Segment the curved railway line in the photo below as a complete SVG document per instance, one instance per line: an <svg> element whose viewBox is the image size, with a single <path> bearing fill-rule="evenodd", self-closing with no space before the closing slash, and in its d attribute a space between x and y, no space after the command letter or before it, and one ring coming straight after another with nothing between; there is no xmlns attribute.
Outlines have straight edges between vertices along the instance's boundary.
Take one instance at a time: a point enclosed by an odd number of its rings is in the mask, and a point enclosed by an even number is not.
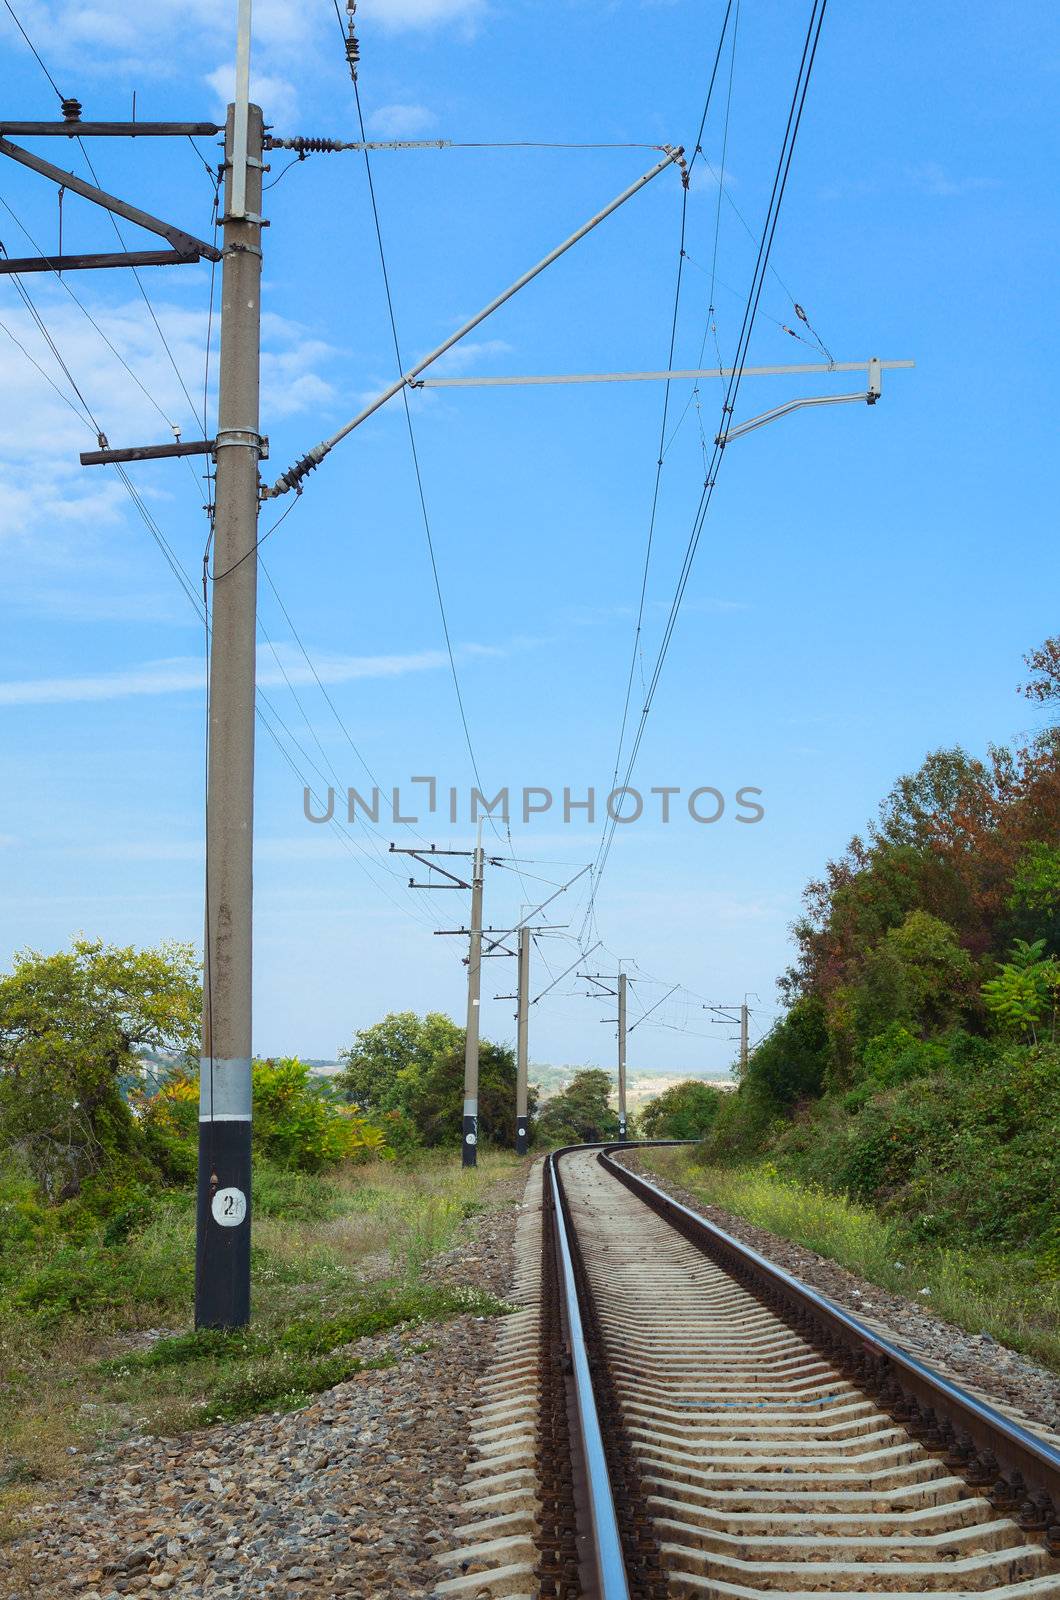
<svg viewBox="0 0 1060 1600"><path fill-rule="evenodd" d="M524 1251L540 1251L536 1288L505 1330L475 1438L476 1463L469 1469L460 1548L439 1560L455 1575L438 1586L439 1595L663 1600L671 1596L753 1600L765 1593L848 1597L883 1593L973 1595L999 1600L1060 1600L1060 1452L1057 1439L1013 1421L670 1197L621 1162L618 1145L560 1150L545 1163L537 1230L524 1218Z"/></svg>

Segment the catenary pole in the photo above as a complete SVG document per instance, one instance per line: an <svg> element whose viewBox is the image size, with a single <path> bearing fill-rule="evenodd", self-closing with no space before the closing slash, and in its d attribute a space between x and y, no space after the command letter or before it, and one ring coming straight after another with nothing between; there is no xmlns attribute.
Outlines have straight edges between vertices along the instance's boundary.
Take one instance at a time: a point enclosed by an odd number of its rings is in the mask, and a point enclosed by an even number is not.
<svg viewBox="0 0 1060 1600"><path fill-rule="evenodd" d="M237 107L228 107L225 142L226 168L215 518L214 528L208 749L205 984L201 1064L195 1308L196 1327L242 1327L250 1317L251 1137L252 872L258 496L261 232L263 121L260 107L247 107L244 215L231 215L231 199L237 183L234 160Z"/></svg>
<svg viewBox="0 0 1060 1600"><path fill-rule="evenodd" d="M480 837L474 851L472 880L468 967L468 987L465 1055L464 1097L462 1127L462 1166L469 1167L477 1166L481 965L484 855Z"/></svg>
<svg viewBox="0 0 1060 1600"><path fill-rule="evenodd" d="M528 1152L528 1018L530 975L530 930L526 925L518 929L517 1034L516 1127L516 1153L523 1156Z"/></svg>
<svg viewBox="0 0 1060 1600"><path fill-rule="evenodd" d="M625 1143L627 1135L626 1082L626 1058L627 974L620 972L618 976L617 992L618 1006L618 1105L619 1139Z"/></svg>
<svg viewBox="0 0 1060 1600"><path fill-rule="evenodd" d="M749 1012L746 1000L740 1006L740 1070L741 1078L745 1075L748 1064Z"/></svg>

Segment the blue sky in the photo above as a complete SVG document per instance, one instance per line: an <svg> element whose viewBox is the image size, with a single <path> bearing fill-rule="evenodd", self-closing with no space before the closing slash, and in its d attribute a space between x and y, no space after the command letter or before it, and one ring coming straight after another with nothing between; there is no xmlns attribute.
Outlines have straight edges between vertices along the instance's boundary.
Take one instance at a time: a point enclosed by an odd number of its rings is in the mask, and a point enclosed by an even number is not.
<svg viewBox="0 0 1060 1600"><path fill-rule="evenodd" d="M700 1004L756 995L757 1027L767 1026L803 884L867 819L894 778L943 743L980 751L1033 725L1034 711L1015 695L1023 653L1056 629L1056 512L1052 475L1059 23L1053 6L923 5L835 1L828 14L777 238L750 361L813 361L818 352L783 333L797 298L835 358L915 358L917 371L885 376L882 403L804 411L736 442L728 452L636 769L638 785L717 786L731 802L717 825L647 820L619 831L596 901L605 949L591 959L685 987L630 1038L633 1066L722 1067L734 1047ZM200 936L203 736L202 627L116 479L76 466L88 430L0 331L1 712L6 778L0 815L0 953L63 946L77 930L136 944ZM485 786L609 789L648 526L663 390L644 385L433 391L412 401L426 495L467 714ZM723 7L721 1L542 5L490 0L361 0L361 98L373 137L650 144L693 141ZM470 782L399 402L337 448L263 552L268 570L348 729L384 785L429 773L466 791ZM431 935L465 916L463 896L409 894L378 849L408 830L354 835L370 856L302 818L302 785L267 737L259 737L256 1049L327 1056L390 1008L463 1010L459 942ZM655 161L649 149L380 151L373 166L405 361L428 350ZM270 479L391 380L394 365L361 156L340 153L299 162L266 197L262 427L271 438ZM667 172L474 334L447 367L451 374L657 369L667 362L681 185ZM60 87L98 118L147 117L215 118L229 89L235 7L201 0L140 10L120 0L83 7L26 0L16 8ZM65 360L113 444L200 433L134 282L118 272L24 280ZM742 0L717 259L716 337L729 359L754 255L732 204L757 228L764 212L809 5ZM274 2L256 6L255 88L277 133L355 138L355 109L332 9ZM286 746L305 773L310 759L361 787L364 774L309 672L268 582L261 582L263 688L307 756ZM703 478L696 414L688 384L675 386L648 590L643 644L650 672ZM211 185L189 146L98 141L92 150L102 184L200 234L208 233ZM511 830L528 878L490 871L486 917L501 926L592 857L600 831L550 816ZM193 400L202 394L210 274L203 267L147 270L142 279ZM610 1013L565 983L533 1010L532 1054L543 1061L611 1061ZM697 365L706 324L718 189L703 162L692 186L676 363ZM131 469L178 559L198 583L205 534L201 487L181 462ZM55 94L4 15L5 116L53 116ZM40 246L56 247L55 189L7 162L0 194ZM861 379L746 379L739 415ZM67 385L9 281L0 282L0 317L62 389ZM106 217L68 196L63 217L67 249L114 248ZM739 786L761 788L766 818L751 828L732 820ZM706 160L721 170L724 97L718 96L703 139ZM541 987L575 955L556 935L536 963ZM440 844L467 844L469 829L437 819L420 830ZM484 1031L511 1037L511 1003L488 1001ZM32 252L9 211L0 209L0 235L12 255ZM717 429L719 385L701 385L706 437ZM512 962L495 961L484 992L511 989ZM666 992L644 976L631 1015Z"/></svg>

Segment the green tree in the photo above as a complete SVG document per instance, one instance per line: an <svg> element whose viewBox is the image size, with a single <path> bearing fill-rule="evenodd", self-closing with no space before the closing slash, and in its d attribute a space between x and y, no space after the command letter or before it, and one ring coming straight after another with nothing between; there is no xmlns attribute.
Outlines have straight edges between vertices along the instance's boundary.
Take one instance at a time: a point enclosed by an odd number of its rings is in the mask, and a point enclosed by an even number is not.
<svg viewBox="0 0 1060 1600"><path fill-rule="evenodd" d="M701 1139L714 1122L721 1104L722 1092L698 1080L688 1080L672 1086L646 1103L642 1110L640 1119L644 1137L651 1139Z"/></svg>
<svg viewBox="0 0 1060 1600"><path fill-rule="evenodd" d="M1007 905L1011 933L1032 942L1043 937L1049 954L1060 955L1060 847L1037 841L1025 846L1016 864Z"/></svg>
<svg viewBox="0 0 1060 1600"><path fill-rule="evenodd" d="M611 1109L610 1098L612 1083L611 1075L606 1070L589 1068L578 1071L569 1086L546 1102L537 1121L536 1135L539 1141L551 1145L599 1142L617 1138L618 1128L617 1114Z"/></svg>
<svg viewBox="0 0 1060 1600"><path fill-rule="evenodd" d="M855 998L858 1036L863 1043L883 1030L892 1020L908 1024L927 1035L955 1023L975 1001L975 965L969 953L960 943L954 928L922 909L911 912L899 927L890 930L867 956Z"/></svg>
<svg viewBox="0 0 1060 1600"><path fill-rule="evenodd" d="M198 1042L202 1002L198 965L191 945L170 942L148 950L103 945L103 941L78 938L70 950L47 956L29 950L16 955L13 972L0 978L0 1135L5 1146L20 1153L49 1200L72 1199L90 1177L121 1168L123 1178L158 1176L154 1163L159 1156L122 1096L122 1084L144 1081L139 1049L174 1055L190 1067Z"/></svg>
<svg viewBox="0 0 1060 1600"><path fill-rule="evenodd" d="M826 1025L824 1004L817 995L808 995L796 1001L782 1020L757 1047L750 1058L745 1078L750 1090L749 1101L761 1096L774 1107L784 1108L820 1094L829 1060L829 1035Z"/></svg>
<svg viewBox="0 0 1060 1600"><path fill-rule="evenodd" d="M437 1012L421 1017L412 1012L390 1013L381 1021L357 1032L351 1048L339 1054L345 1065L337 1081L348 1099L367 1111L409 1113L412 1100L420 1098L421 1080L435 1071L439 1062L463 1048L464 1033L449 1017Z"/></svg>
<svg viewBox="0 0 1060 1600"><path fill-rule="evenodd" d="M1037 1028L1045 1017L1051 1015L1055 1031L1055 1011L1060 988L1060 962L1045 956L1045 939L1031 943L1017 939L1009 962L1002 965L997 976L982 985L982 995L988 1009L996 1018L1003 1031L1038 1042Z"/></svg>
<svg viewBox="0 0 1060 1600"><path fill-rule="evenodd" d="M418 1075L409 1097L407 1108L425 1145L432 1146L443 1144L459 1146L461 1142L464 1086L464 1030L457 1030L458 1044L447 1052L436 1055L429 1066ZM479 1079L478 1122L480 1143L510 1146L514 1143L515 1127L516 1066L514 1052L510 1047L483 1040L479 1044ZM532 1122L537 1106L536 1091L530 1090L529 1115Z"/></svg>

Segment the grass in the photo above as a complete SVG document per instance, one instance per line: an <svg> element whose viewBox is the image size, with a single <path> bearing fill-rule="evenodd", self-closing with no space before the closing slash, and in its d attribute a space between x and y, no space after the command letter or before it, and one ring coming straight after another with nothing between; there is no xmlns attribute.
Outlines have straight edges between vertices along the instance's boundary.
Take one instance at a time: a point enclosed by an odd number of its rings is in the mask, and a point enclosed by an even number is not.
<svg viewBox="0 0 1060 1600"><path fill-rule="evenodd" d="M641 1162L663 1180L677 1183L701 1199L766 1230L815 1251L882 1288L921 1302L932 1313L971 1333L986 1334L1060 1372L1060 1277L1042 1274L1041 1262L1013 1252L944 1248L912 1240L899 1222L839 1195L785 1178L770 1164L736 1167L705 1166L687 1149L641 1151Z"/></svg>
<svg viewBox="0 0 1060 1600"><path fill-rule="evenodd" d="M369 1335L400 1329L399 1355L425 1349L424 1327L463 1314L494 1316L510 1309L489 1294L423 1280L424 1262L459 1243L480 1213L511 1204L504 1182L523 1168L513 1155L480 1151L478 1169L465 1171L456 1157L429 1152L403 1163L378 1161L318 1177L263 1168L256 1174L252 1270L253 1318L250 1329L233 1335L191 1330L195 1196L184 1191L157 1198L129 1237L104 1243L102 1228L0 1257L0 1544L24 1526L24 1509L67 1473L80 1456L133 1429L170 1433L294 1407L360 1371L391 1364L400 1356L358 1348ZM145 1329L164 1335L144 1342Z"/></svg>

